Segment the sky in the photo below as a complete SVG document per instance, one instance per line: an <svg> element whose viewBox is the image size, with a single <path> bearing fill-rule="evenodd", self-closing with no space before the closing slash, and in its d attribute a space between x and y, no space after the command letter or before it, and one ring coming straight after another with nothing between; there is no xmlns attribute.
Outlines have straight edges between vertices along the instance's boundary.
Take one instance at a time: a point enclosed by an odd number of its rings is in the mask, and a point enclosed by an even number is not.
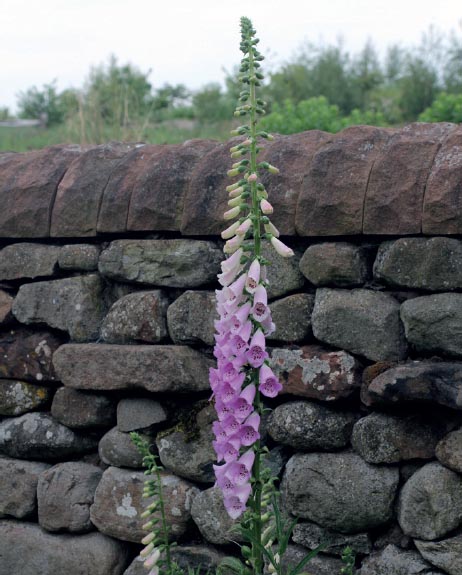
<svg viewBox="0 0 462 575"><path fill-rule="evenodd" d="M82 86L91 66L106 62L111 54L116 55L120 64L130 62L144 72L151 70L150 80L155 89L166 83L183 83L194 90L209 82L222 82L225 75L223 69L231 71L240 60L239 43L239 18L244 15L251 18L261 40L260 51L267 56L266 70L288 60L305 41L335 43L341 36L348 51L358 52L370 38L382 54L391 43L406 45L417 44L423 32L433 25L445 33L455 29L462 34L462 1L456 0L142 0L0 0L0 107L7 106L14 112L17 94L34 85L41 86L56 79L59 90Z"/></svg>

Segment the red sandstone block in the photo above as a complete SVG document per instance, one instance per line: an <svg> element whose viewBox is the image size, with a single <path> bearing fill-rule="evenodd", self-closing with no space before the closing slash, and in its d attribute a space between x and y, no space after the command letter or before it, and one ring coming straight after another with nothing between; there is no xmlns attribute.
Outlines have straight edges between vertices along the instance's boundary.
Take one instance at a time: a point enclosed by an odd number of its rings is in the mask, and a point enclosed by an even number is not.
<svg viewBox="0 0 462 575"><path fill-rule="evenodd" d="M426 187L424 199L422 222L422 230L424 234L462 234L462 127L460 126L449 133L448 137L443 143L435 158Z"/></svg>
<svg viewBox="0 0 462 575"><path fill-rule="evenodd" d="M227 203L228 195L225 189L232 182L225 173L230 169L232 163L229 153L229 148L242 140L242 138L237 138L218 145L208 152L196 166L192 174L188 189L186 193L181 223L181 232L185 235L219 235L224 227L223 214L228 208Z"/></svg>
<svg viewBox="0 0 462 575"><path fill-rule="evenodd" d="M279 136L271 145L267 145L259 157L259 161L266 161L280 169L280 173L276 176L263 171L261 179L269 194L269 200L274 208L274 215L270 218L282 235L296 235L295 226L295 218L296 208L302 188L304 178L308 170L312 158L317 149L332 137L331 134L316 130L285 136Z"/></svg>
<svg viewBox="0 0 462 575"><path fill-rule="evenodd" d="M124 233L126 230L129 206L132 193L137 181L139 174L148 170L151 163L156 161L157 156L161 153L162 146L158 145L147 145L141 144L136 146L133 150L121 159L110 175L102 197L101 204L98 216L97 228L97 232L106 233Z"/></svg>
<svg viewBox="0 0 462 575"><path fill-rule="evenodd" d="M51 213L58 185L72 161L80 155L81 151L80 146L54 146L41 150L17 154L8 154L2 157L0 163L0 237L17 238L40 238L49 237Z"/></svg>
<svg viewBox="0 0 462 575"><path fill-rule="evenodd" d="M120 160L133 149L133 144L109 143L89 149L74 161L70 166L58 187L52 214L50 235L54 237L87 237L96 235L98 214L102 196L111 173Z"/></svg>
<svg viewBox="0 0 462 575"><path fill-rule="evenodd" d="M390 133L383 129L366 126L356 126L347 129L331 137L314 155L304 180L296 211L296 229L298 234L304 236L354 235L361 234L364 202L370 171L379 150Z"/></svg>
<svg viewBox="0 0 462 575"><path fill-rule="evenodd" d="M185 197L194 168L206 153L215 148L219 144L211 140L189 140L182 144L158 146L154 154L150 156L149 163L141 160L138 165L140 169L134 180L129 207L127 226L127 231L179 231L182 217L183 209L189 210L189 205L184 206ZM143 155L144 148L139 150L139 155ZM134 169L130 165L129 173Z"/></svg>
<svg viewBox="0 0 462 575"><path fill-rule="evenodd" d="M422 209L425 188L433 161L443 139L454 126L446 123L435 124L415 123L407 126L395 132L383 147L373 166L367 190L364 213L363 234L391 234L395 235L416 234L421 233Z"/></svg>

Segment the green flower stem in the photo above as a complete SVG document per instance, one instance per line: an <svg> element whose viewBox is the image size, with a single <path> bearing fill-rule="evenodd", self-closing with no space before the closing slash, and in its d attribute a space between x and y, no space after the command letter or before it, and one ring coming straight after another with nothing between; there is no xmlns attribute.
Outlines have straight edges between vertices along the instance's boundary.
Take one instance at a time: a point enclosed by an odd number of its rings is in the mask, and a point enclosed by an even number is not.
<svg viewBox="0 0 462 575"><path fill-rule="evenodd" d="M255 460L253 470L254 483L253 504L254 519L253 520L253 529L255 541L261 544L262 538L262 506L261 502L262 496L261 467L261 445L259 439L255 445ZM263 572L263 557L260 546L252 542L252 556L255 575ZM257 391L255 400L257 411L261 413L261 405L260 394L257 387Z"/></svg>
<svg viewBox="0 0 462 575"><path fill-rule="evenodd" d="M159 504L160 511L161 517L162 533L163 541L165 548L165 559L167 566L167 573L172 574L174 573L174 568L172 564L170 549L169 536L169 531L167 522L166 517L164 500L163 495L162 478L160 474L160 467L156 464L155 471L157 484Z"/></svg>
<svg viewBox="0 0 462 575"><path fill-rule="evenodd" d="M151 530L154 535L153 543L155 547L160 544L159 550L165 553L164 559L166 566L166 575L174 575L178 572L177 565L172 561L169 537L169 527L167 521L166 515L161 472L163 468L158 462L158 455L151 453L149 443L136 432L131 432L130 436L133 442L143 457L143 465L146 469L145 474L154 476L154 480L147 479L145 482L145 491L149 496L153 495L156 499L160 513L160 528L155 524L151 526Z"/></svg>
<svg viewBox="0 0 462 575"><path fill-rule="evenodd" d="M252 529L254 534L255 540L261 543L262 527L262 522L261 518L262 512L261 501L262 495L261 472L261 443L258 439L254 446L255 454L255 460L253 468L254 490L252 501L253 521ZM256 86L253 80L255 72L253 50L249 49L249 56L250 98L250 136L251 140L250 153L250 172L255 173L258 177L257 158L257 129L256 98ZM252 211L253 221L253 238L254 242L253 249L255 258L260 258L261 254L261 212L259 202L257 186L257 181L251 181L251 188ZM252 543L252 563L255 575L263 572L263 557L260 548L254 543ZM255 406L261 416L261 400L260 393L258 389L258 370L254 370L254 380L256 389Z"/></svg>
<svg viewBox="0 0 462 575"><path fill-rule="evenodd" d="M250 159L251 173L255 173L258 177L257 158L257 132L256 95L256 84L251 80L250 89L250 135L251 139L250 154ZM259 258L261 255L261 214L258 197L257 188L257 181L251 181L252 210L254 218L253 225L254 251L255 257ZM249 51L249 72L250 78L253 78L255 73L254 62L254 55L251 49Z"/></svg>

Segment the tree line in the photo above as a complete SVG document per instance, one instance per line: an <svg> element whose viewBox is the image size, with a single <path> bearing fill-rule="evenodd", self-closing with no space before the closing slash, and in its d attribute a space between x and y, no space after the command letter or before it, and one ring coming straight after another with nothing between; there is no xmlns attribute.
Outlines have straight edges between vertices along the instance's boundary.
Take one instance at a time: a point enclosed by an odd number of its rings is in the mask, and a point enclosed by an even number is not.
<svg viewBox="0 0 462 575"><path fill-rule="evenodd" d="M341 41L335 44L305 43L292 58L267 72L267 79L262 91L270 112L264 119L264 128L281 133L292 133L309 129L321 129L334 132L348 125L361 124L392 126L416 120L462 122L462 36L454 32L444 34L431 27L416 46L390 45L382 59L370 39L358 53L350 53ZM33 87L19 94L17 104L19 117L43 119L49 127L71 121L88 130L97 128L102 134L106 129L138 125L142 137L143 126L171 120L192 120L201 124L225 122L231 118L239 92L238 70L226 73L224 84L211 83L194 92L183 84L166 84L155 89L149 79L150 71L142 71L132 64L120 64L112 55L108 62L91 69L82 88L58 91L54 81L39 88ZM8 109L2 108L0 118L9 116Z"/></svg>

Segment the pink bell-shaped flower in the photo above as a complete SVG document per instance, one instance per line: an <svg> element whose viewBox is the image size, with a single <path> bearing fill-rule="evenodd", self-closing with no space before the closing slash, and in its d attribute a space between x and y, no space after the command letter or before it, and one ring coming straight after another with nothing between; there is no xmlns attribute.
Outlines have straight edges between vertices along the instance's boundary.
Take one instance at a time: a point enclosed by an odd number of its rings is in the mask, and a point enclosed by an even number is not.
<svg viewBox="0 0 462 575"><path fill-rule="evenodd" d="M252 294L254 293L259 283L260 279L260 265L259 260L255 259L250 266L247 275L246 285L245 286L247 291Z"/></svg>
<svg viewBox="0 0 462 575"><path fill-rule="evenodd" d="M247 483L250 479L251 472L252 468L255 458L255 453L252 448L250 449L242 455L237 461L230 463L226 471L225 476L231 480L234 485L239 486Z"/></svg>
<svg viewBox="0 0 462 575"><path fill-rule="evenodd" d="M270 367L265 364L260 368L259 379L259 390L262 395L272 398L276 397L279 392L282 388L282 386Z"/></svg>
<svg viewBox="0 0 462 575"><path fill-rule="evenodd" d="M265 338L261 329L258 329L253 336L250 345L249 349L246 353L246 357L249 363L252 367L257 368L261 366L265 360L269 357L267 352L265 351L266 347Z"/></svg>
<svg viewBox="0 0 462 575"><path fill-rule="evenodd" d="M232 334L238 334L241 329L248 319L252 303L248 302L238 308L238 309L231 319L231 325L230 330Z"/></svg>
<svg viewBox="0 0 462 575"><path fill-rule="evenodd" d="M236 435L242 445L246 446L250 446L254 444L260 437L259 431L260 421L260 416L257 412L253 412L247 419L237 432Z"/></svg>
<svg viewBox="0 0 462 575"><path fill-rule="evenodd" d="M270 314L270 310L267 304L267 293L265 287L261 284L259 284L256 289L254 293L253 306L251 310L252 316L256 321L261 322L265 320Z"/></svg>

